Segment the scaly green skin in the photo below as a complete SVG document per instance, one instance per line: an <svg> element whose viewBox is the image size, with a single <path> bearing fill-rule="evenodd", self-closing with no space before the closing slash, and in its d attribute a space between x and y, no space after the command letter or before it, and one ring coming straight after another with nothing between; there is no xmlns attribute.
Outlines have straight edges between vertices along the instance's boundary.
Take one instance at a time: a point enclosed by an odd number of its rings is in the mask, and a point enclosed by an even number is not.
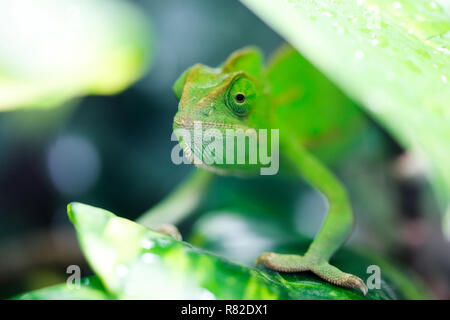
<svg viewBox="0 0 450 320"><path fill-rule="evenodd" d="M227 128L279 129L281 156L293 164L298 175L322 192L329 201L328 215L311 245L304 255L291 255L271 253L262 253L257 262L277 271L292 272L310 270L320 277L336 285L359 288L365 294L367 289L363 281L355 276L343 272L327 263L339 247L341 247L351 232L354 219L352 210L345 189L331 172L314 154L321 156L320 147L332 140L345 141L345 135L358 125L355 115L358 111L345 96L311 66L294 50L289 47L284 47L276 53L266 69L264 68L262 55L257 48L248 47L235 52L219 68L212 68L199 64L195 65L184 72L174 85L174 90L179 102L179 109L174 119L174 129L182 128L192 130L194 122L201 122L205 129L214 128L224 133ZM251 171L256 165L226 165L213 164L199 167L222 173L241 171ZM180 144L188 155L200 157L209 157L204 145L200 151L189 145L180 137ZM349 128L348 132L333 132L333 128ZM321 122L311 121L313 117L320 118Z"/></svg>

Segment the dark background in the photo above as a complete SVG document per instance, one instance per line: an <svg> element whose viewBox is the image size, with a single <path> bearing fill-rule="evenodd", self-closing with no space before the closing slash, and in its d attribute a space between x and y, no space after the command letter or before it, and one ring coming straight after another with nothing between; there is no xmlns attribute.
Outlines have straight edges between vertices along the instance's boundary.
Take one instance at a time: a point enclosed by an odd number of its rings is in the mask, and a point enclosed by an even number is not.
<svg viewBox="0 0 450 320"><path fill-rule="evenodd" d="M238 1L184 0L152 1L135 1L149 17L156 37L155 57L152 69L138 82L121 94L108 97L87 97L50 110L19 111L0 114L0 298L64 281L68 264L81 264L88 273L66 214L66 205L73 200L107 209L121 216L134 219L164 197L192 170L191 166L176 166L170 161L172 121L178 106L171 89L178 75L192 64L199 62L213 66L218 65L235 49L251 44L260 46L267 55L284 41ZM401 169L413 160L375 123L370 123L367 133L347 158L336 165L335 169L348 187L358 216L357 227L350 243L382 255L412 268L439 298L449 298L450 248L441 235L437 208L428 185L421 176L406 176ZM282 178L262 178L242 181L234 178L221 177L213 186L205 211L235 205L237 194L248 210L290 211L299 232L313 237L326 208L320 196L303 183ZM191 222L183 225L181 231L185 234L189 233Z"/></svg>

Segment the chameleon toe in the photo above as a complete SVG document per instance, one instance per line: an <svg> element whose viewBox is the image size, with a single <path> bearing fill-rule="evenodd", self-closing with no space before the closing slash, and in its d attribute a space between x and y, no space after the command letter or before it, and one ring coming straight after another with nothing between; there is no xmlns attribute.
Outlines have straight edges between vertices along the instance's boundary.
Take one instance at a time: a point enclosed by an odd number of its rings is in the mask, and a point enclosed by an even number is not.
<svg viewBox="0 0 450 320"><path fill-rule="evenodd" d="M363 280L356 276L350 274L346 274L348 277L340 284L341 286L357 288L358 290L359 288L365 297L366 293L367 295L368 289Z"/></svg>
<svg viewBox="0 0 450 320"><path fill-rule="evenodd" d="M292 272L307 271L308 269L307 265L303 256L299 255L289 254L279 254L271 252L265 252L258 257L255 264L261 264L265 266L270 269L283 272Z"/></svg>
<svg viewBox="0 0 450 320"><path fill-rule="evenodd" d="M270 269L282 272L292 272L311 271L319 277L324 280L335 285L339 286L359 289L365 296L368 290L363 280L356 276L342 271L326 262L309 259L308 255L304 256L292 254L279 254L271 252L266 252L257 257L256 264L261 264Z"/></svg>
<svg viewBox="0 0 450 320"><path fill-rule="evenodd" d="M359 289L366 296L368 289L363 280L356 276L342 271L330 264L325 262L324 262L311 266L311 271L321 278L331 283L339 286L352 288Z"/></svg>
<svg viewBox="0 0 450 320"><path fill-rule="evenodd" d="M164 224L155 229L157 232L168 235L172 237L177 240L181 241L182 239L181 233L179 231L177 227L171 224Z"/></svg>

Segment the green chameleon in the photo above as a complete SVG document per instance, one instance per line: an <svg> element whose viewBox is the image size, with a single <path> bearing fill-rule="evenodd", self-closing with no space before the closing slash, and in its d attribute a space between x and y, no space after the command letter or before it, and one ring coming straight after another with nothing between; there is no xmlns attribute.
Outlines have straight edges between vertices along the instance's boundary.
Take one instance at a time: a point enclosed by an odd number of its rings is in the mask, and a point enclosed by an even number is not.
<svg viewBox="0 0 450 320"><path fill-rule="evenodd" d="M254 47L246 47L233 53L223 64L216 68L211 68L201 64L197 64L186 70L175 83L174 91L179 103L178 111L174 119L174 128L192 130L195 122L203 124L202 130L213 128L225 133L225 129L279 129L279 151L281 161L288 163L291 170L325 195L329 203L328 213L318 233L305 254L280 254L267 252L260 255L256 262L271 269L283 272L311 271L321 278L335 285L358 288L366 295L367 288L363 281L358 277L340 270L329 263L330 258L344 244L353 227L354 215L345 189L324 163L332 160L333 150L349 143L364 121L358 108L294 49L286 45L279 49L264 67L261 51ZM214 174L238 174L251 171L262 164L246 165L227 165L216 163L206 165L203 163L198 170L166 199L142 218L141 223L179 238L176 228L167 224L177 222L197 206ZM210 148L203 144L197 149L178 136L180 146L188 157L207 158L211 156Z"/></svg>

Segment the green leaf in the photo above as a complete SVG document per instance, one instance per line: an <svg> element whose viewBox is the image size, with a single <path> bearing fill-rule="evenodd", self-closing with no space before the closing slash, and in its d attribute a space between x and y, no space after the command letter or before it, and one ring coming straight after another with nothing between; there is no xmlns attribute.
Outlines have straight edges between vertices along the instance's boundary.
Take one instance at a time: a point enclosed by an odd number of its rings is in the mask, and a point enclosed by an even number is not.
<svg viewBox="0 0 450 320"><path fill-rule="evenodd" d="M426 160L430 168L432 181L444 210L447 210L446 230L450 236L450 171L448 167L450 160L450 6L444 0L357 0L353 1L341 0L240 0L295 47L310 61L339 86L351 97L360 103L401 143Z"/></svg>
<svg viewBox="0 0 450 320"><path fill-rule="evenodd" d="M151 59L152 37L146 18L131 2L114 0L11 0L0 2L0 111L15 109L21 107L47 107L56 106L71 98L89 94L113 94L122 90L138 79L148 67Z"/></svg>
<svg viewBox="0 0 450 320"><path fill-rule="evenodd" d="M208 251L251 266L261 252L304 253L313 239L303 237L281 221L278 216L263 214L259 211L232 209L214 211L203 214L195 223L189 241L194 245L199 246ZM368 298L403 299L424 299L430 295L417 277L406 268L395 267L383 259L366 253L361 250L350 250L343 247L333 258L332 263L341 269L366 279L369 275L366 271L368 266L375 265L380 268L381 278L381 290L369 291ZM311 273L303 273L295 275L284 274L283 278L296 282L307 281L320 283L324 282Z"/></svg>
<svg viewBox="0 0 450 320"><path fill-rule="evenodd" d="M100 280L96 277L90 277L81 279L80 287L70 286L66 284L61 284L19 295L13 298L15 300L102 300L111 299L111 297L105 290Z"/></svg>
<svg viewBox="0 0 450 320"><path fill-rule="evenodd" d="M230 262L217 256L195 248L188 244L150 230L143 226L126 219L120 218L105 210L77 203L69 205L69 216L75 226L82 250L92 268L111 294L120 299L321 299L364 299L362 295L354 290L337 287L304 273L294 274L285 274L252 268ZM371 290L365 298L372 299L391 299L399 297L384 288L380 290Z"/></svg>

